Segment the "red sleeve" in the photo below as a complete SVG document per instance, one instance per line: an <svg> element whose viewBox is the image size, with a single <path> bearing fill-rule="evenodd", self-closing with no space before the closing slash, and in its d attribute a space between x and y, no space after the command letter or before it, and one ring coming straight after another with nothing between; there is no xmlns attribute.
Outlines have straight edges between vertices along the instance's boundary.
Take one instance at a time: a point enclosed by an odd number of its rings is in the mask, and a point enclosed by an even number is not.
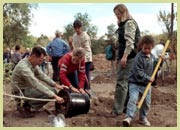
<svg viewBox="0 0 180 130"><path fill-rule="evenodd" d="M63 85L68 86L72 85L71 84L67 77L67 73L68 63L71 63L69 61L70 57L69 59L68 55L65 55L59 60L58 65L60 68L59 76L60 80L61 81Z"/></svg>
<svg viewBox="0 0 180 130"><path fill-rule="evenodd" d="M79 69L78 80L79 78L79 85L78 83L79 88L84 88L85 78L86 74L85 76L85 61L84 59L81 63L81 65Z"/></svg>

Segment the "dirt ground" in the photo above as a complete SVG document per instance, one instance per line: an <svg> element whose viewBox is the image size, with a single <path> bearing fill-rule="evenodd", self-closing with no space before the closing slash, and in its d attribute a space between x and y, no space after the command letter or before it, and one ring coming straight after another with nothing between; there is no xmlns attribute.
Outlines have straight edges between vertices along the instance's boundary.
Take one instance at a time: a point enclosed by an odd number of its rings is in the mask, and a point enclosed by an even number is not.
<svg viewBox="0 0 180 130"><path fill-rule="evenodd" d="M123 114L119 116L115 117L111 116L110 113L112 108L116 81L116 78L111 76L110 71L110 62L105 60L105 56L101 54L93 57L94 62L95 66L95 70L92 73L92 78L91 85L92 89L96 94L97 98L90 99L90 109L88 113L75 116L70 118L66 118L66 126L69 127L122 127L122 121L126 115ZM162 77L158 78L157 87L152 89L152 102L150 110L148 116L148 118L151 123L152 127L177 127L177 85L176 74L168 73L168 71L165 75L163 82ZM4 95L3 106L3 122L4 127L52 127L48 121L48 115L46 112L39 110L41 111L36 112L36 116L32 118L22 119L16 109L15 102L14 100ZM144 127L138 123L138 113L132 123L132 127ZM55 109L53 102L49 102L46 106L52 111ZM10 92L10 88L9 84L4 84L4 91Z"/></svg>

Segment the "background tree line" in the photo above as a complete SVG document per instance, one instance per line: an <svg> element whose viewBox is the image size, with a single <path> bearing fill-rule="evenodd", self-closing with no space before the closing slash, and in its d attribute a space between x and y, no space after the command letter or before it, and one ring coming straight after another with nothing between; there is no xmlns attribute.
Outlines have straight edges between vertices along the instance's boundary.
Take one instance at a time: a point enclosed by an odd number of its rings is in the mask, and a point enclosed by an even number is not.
<svg viewBox="0 0 180 130"><path fill-rule="evenodd" d="M35 37L31 35L29 35L29 30L28 30L31 23L31 19L33 18L32 10L38 8L38 4L18 3L5 3L3 6L3 45L4 51L6 47L12 48L17 44L21 45L25 48L28 47L32 47L36 45L46 46L50 41L50 40L47 36L43 34L39 37ZM114 24L111 24L107 26L107 32L102 36L98 38L97 38L96 34L97 36L98 27L92 24L91 23L91 17L86 13L83 14L79 12L74 15L74 20L77 19L81 20L83 24L83 31L87 32L91 38L92 42L92 48L93 54L104 53L104 48L106 47L107 43L107 39L111 38L115 39L115 32L117 28ZM171 21L175 21L177 17L177 12L171 12L161 11L161 9L157 15L159 22L160 23L166 28L164 29L162 34L157 35L153 35L156 41L156 43L162 40L166 41L167 39L171 39L171 44L170 48L175 54L177 51L177 30L172 31L172 27L174 23ZM68 41L69 36L71 36L75 33L73 27L73 21L64 26L63 39L67 41ZM143 31L145 32L141 32L141 36L151 33L147 30ZM173 4L172 7L173 9Z"/></svg>

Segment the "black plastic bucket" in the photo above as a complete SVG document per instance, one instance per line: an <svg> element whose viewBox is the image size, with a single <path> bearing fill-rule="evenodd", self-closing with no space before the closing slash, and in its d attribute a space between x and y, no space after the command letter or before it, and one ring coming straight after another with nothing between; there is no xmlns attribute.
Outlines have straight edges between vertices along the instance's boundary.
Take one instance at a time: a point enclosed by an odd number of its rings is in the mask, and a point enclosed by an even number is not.
<svg viewBox="0 0 180 130"><path fill-rule="evenodd" d="M90 103L89 96L87 94L83 94L79 93L70 92L67 90L61 90L58 94L58 96L63 97L65 101L63 104L55 103L56 111L59 113L61 113L65 115L65 117L70 117L81 114L87 114L90 108Z"/></svg>

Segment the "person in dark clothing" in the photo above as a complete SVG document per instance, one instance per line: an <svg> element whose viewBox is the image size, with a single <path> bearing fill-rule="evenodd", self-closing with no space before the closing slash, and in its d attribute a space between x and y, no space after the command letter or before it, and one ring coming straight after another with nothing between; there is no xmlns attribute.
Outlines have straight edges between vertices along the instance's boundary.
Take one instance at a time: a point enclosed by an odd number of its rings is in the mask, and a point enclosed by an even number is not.
<svg viewBox="0 0 180 130"><path fill-rule="evenodd" d="M13 52L11 59L12 58L11 60L13 64L12 71L18 63L22 58L22 56L20 52L21 47L18 45L16 45L15 48L14 54Z"/></svg>
<svg viewBox="0 0 180 130"><path fill-rule="evenodd" d="M8 47L5 52L3 54L3 62L5 63L9 63L11 58L11 56L10 49Z"/></svg>
<svg viewBox="0 0 180 130"><path fill-rule="evenodd" d="M26 52L23 54L22 58L28 57L30 54L30 48L26 48Z"/></svg>
<svg viewBox="0 0 180 130"><path fill-rule="evenodd" d="M115 63L116 57L116 53L115 55L116 51L115 40L112 38L110 38L107 42L109 43L106 45L110 45L111 47L111 51L112 57L109 59L111 63L111 75L109 75L113 78L114 78L116 74L115 70L116 72L116 67Z"/></svg>

